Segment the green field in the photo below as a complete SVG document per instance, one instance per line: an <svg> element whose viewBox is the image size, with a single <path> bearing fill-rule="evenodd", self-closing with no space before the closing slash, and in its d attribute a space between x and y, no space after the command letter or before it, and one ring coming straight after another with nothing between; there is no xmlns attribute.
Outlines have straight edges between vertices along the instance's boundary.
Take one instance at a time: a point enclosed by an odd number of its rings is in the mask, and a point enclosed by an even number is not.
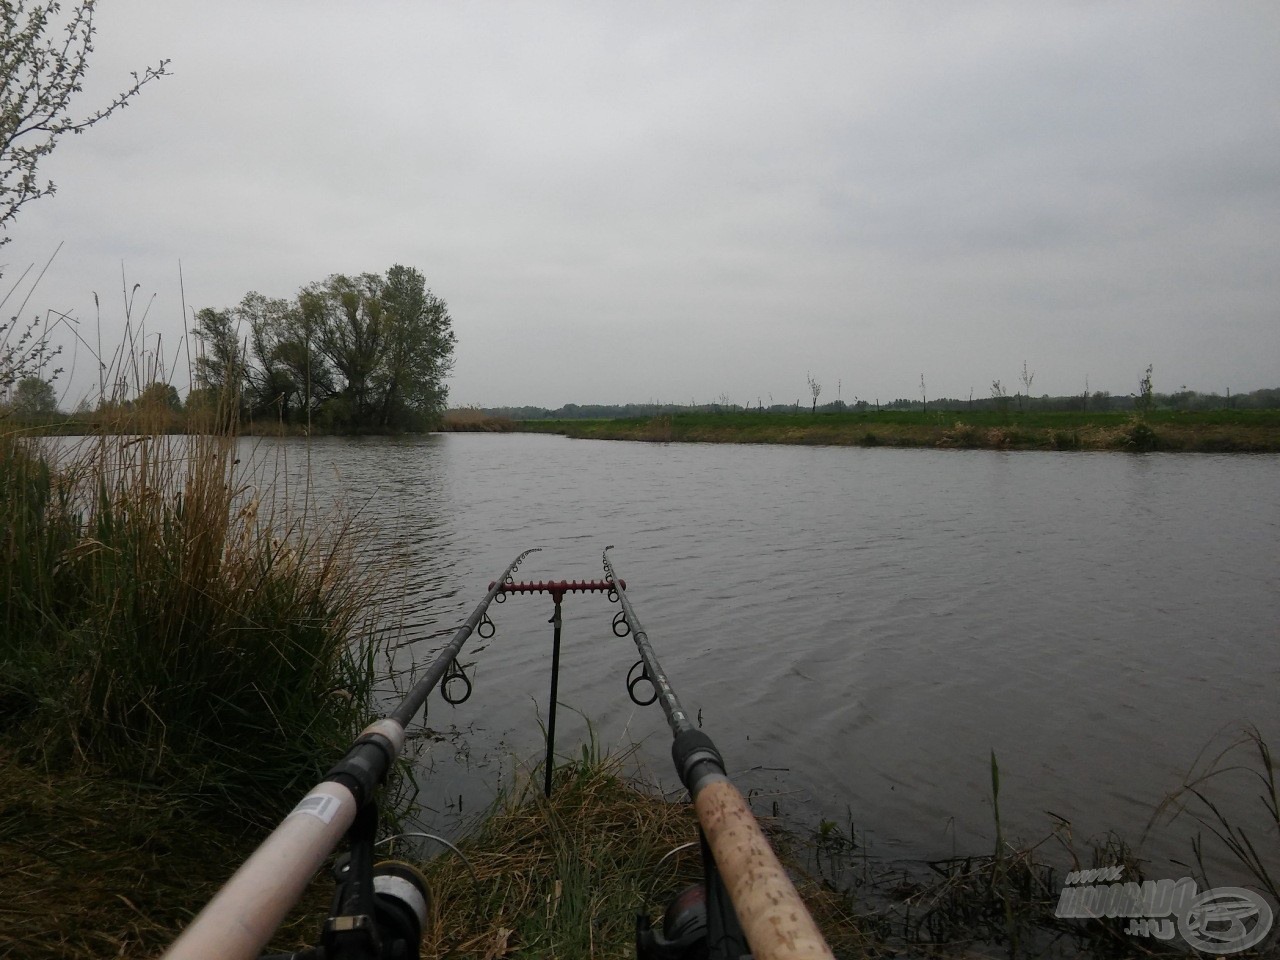
<svg viewBox="0 0 1280 960"><path fill-rule="evenodd" d="M1014 412L951 410L925 413L917 411L760 413L756 412L663 414L655 417L606 420L520 420L514 429L526 432L553 433L576 438L680 442L778 443L992 449L1266 452L1280 452L1280 410L1154 411L1142 419L1129 413L1091 413L1078 411Z"/></svg>

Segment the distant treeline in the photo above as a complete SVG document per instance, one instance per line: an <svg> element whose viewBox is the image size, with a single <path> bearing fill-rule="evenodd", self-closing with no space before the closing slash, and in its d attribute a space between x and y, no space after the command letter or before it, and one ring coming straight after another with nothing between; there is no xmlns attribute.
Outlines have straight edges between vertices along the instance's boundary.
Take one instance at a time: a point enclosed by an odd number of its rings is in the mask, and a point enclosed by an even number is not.
<svg viewBox="0 0 1280 960"><path fill-rule="evenodd" d="M885 402L861 400L852 404L836 401L815 406L817 412L900 410L956 411L1072 411L1121 412L1137 410L1142 399L1133 395L1113 395L1103 390L1086 395L1029 397L1022 395L992 397L908 399L900 398ZM811 404L798 399L795 403L766 405L760 403L744 405L724 402L679 404L651 402L616 405L567 404L557 409L529 406L480 408L485 415L521 420L558 419L622 419L680 413L724 413L735 412L786 413L813 409ZM1187 390L1168 394L1152 393L1150 409L1197 411L1224 409L1280 409L1280 388L1268 388L1241 394L1229 393L1225 395Z"/></svg>
<svg viewBox="0 0 1280 960"><path fill-rule="evenodd" d="M13 346L7 346L7 325L0 321L0 419L60 432L123 428L142 416L149 432L174 433L235 426L255 432L268 428L286 432L387 433L439 429L447 403L446 377L452 367L455 339L446 302L431 292L419 270L395 264L385 274L335 275L302 288L292 299L278 299L250 291L238 306L226 309L202 308L195 313L192 385L185 400L168 380L174 368L155 353L137 351L132 332L109 364L101 363L98 400L82 399L70 416L60 410L54 382L61 370L45 371L58 352L34 323L19 331Z"/></svg>

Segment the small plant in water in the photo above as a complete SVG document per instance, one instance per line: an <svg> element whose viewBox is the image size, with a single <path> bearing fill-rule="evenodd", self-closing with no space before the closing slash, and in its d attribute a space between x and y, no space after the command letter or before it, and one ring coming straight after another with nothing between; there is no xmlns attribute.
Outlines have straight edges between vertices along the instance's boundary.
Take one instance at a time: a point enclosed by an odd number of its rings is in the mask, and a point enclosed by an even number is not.
<svg viewBox="0 0 1280 960"><path fill-rule="evenodd" d="M1249 724L1242 728L1238 736L1216 754L1201 770L1198 761L1179 790L1169 796L1157 811L1152 822L1166 810L1173 809L1173 818L1185 813L1211 834L1245 869L1260 889L1276 903L1280 903L1280 873L1276 873L1276 864L1280 864L1280 780L1270 747L1256 726ZM1230 776L1241 777L1251 782L1258 791L1261 808L1253 810L1258 825L1243 826L1242 822L1250 817L1227 810L1212 798L1209 786L1217 779ZM1205 864L1205 838L1199 832L1192 842L1193 853L1205 886L1212 886Z"/></svg>
<svg viewBox="0 0 1280 960"><path fill-rule="evenodd" d="M813 835L814 842L819 851L831 854L838 854L847 852L857 849L858 844L854 835L853 823L851 817L847 834L842 831L840 824L824 818L820 820L818 828Z"/></svg>

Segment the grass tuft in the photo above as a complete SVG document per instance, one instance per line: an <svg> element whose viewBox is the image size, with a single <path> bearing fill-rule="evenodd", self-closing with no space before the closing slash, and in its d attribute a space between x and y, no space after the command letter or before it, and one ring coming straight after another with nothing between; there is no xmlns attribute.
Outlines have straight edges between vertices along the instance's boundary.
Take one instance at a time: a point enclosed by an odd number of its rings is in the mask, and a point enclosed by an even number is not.
<svg viewBox="0 0 1280 960"><path fill-rule="evenodd" d="M439 955L495 957L514 952L560 956L625 956L633 947L635 911L654 908L677 890L701 877L697 850L682 851L657 867L666 854L696 837L696 821L689 805L669 803L619 773L624 756L602 757L588 755L555 769L551 799L542 797L542 774L534 771L482 816L477 832L460 845L477 873L475 882L458 858L446 855L431 862L427 872L438 901L434 939Z"/></svg>
<svg viewBox="0 0 1280 960"><path fill-rule="evenodd" d="M551 798L542 796L543 773L535 769L479 819L477 831L459 845L477 874L474 881L465 864L448 853L433 860L426 869L437 903L433 941L435 956L494 958L509 955L571 957L634 957L635 914L645 911L657 925L672 895L701 878L697 823L690 803L669 801L645 783L621 773L629 754L602 756L585 748L582 757L555 768ZM863 957L870 941L851 912L847 896L801 877L798 887L838 957Z"/></svg>

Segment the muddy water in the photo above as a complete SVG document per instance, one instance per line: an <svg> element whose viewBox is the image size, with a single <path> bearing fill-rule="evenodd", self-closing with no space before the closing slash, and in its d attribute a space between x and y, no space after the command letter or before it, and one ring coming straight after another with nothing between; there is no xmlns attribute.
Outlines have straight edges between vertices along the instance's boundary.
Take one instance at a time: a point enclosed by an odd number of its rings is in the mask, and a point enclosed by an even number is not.
<svg viewBox="0 0 1280 960"><path fill-rule="evenodd" d="M1064 819L1078 838L1114 829L1137 841L1161 799L1178 786L1202 749L1223 746L1242 723L1253 723L1280 746L1280 458L1270 456L1152 455L609 443L527 435L442 435L421 438L246 441L246 457L275 482L356 517L363 553L391 573L387 590L396 605L394 669L428 662L507 562L524 548L539 547L520 571L521 578L595 578L607 544L666 669L690 712L699 715L757 807L801 826L851 820L872 856L914 858L988 850L992 839L991 753L999 763L1005 834L1038 840ZM471 640L463 658L476 685L472 700L455 708L433 697L421 761L428 818L447 830L458 812L473 813L516 766L539 759L549 686L551 601L542 595L514 597L491 611L499 629L493 641ZM608 629L614 610L599 595L566 599L558 752L576 751L591 730L605 748L636 748L633 761L671 785L668 732L658 708L633 706L623 685L635 648ZM1158 863L1190 856L1191 821L1158 821L1143 848ZM1215 784L1216 794L1245 824L1254 821L1255 786L1229 778Z"/></svg>

